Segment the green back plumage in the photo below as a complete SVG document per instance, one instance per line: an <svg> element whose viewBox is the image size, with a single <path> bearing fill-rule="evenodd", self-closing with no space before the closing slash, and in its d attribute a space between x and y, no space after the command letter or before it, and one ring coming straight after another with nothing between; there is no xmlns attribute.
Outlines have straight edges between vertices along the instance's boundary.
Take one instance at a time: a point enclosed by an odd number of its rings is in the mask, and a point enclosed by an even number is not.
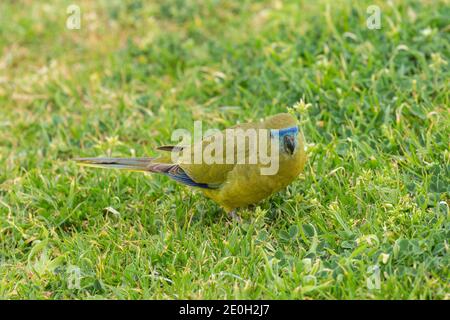
<svg viewBox="0 0 450 320"><path fill-rule="evenodd" d="M225 136L225 132L221 130L221 132L208 137L207 137L198 143L184 150L184 151L190 163L179 162L180 167L194 180L201 183L205 183L215 185L219 185L225 182L228 174L234 168L236 164L227 164L226 160L227 154L226 149L225 139L222 139L223 143L223 148L222 163L213 163L209 164L204 162L197 164L192 163L194 158L194 152L197 150L203 153L209 145L215 142L219 135ZM248 129L281 129L291 127L297 124L296 118L287 113L281 113L268 118L264 121L260 122L253 122L235 125L229 129L241 129L245 131ZM249 152L249 145L247 142L241 150L236 145L233 149L234 159L238 159L240 155L237 152L244 152L243 158L247 160L250 155ZM214 152L210 153L215 156Z"/></svg>

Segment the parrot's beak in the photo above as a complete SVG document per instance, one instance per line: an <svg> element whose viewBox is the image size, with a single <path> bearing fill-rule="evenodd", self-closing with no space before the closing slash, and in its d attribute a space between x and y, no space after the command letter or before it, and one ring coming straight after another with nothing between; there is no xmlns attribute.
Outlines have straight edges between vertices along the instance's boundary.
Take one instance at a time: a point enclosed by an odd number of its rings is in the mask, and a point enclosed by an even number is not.
<svg viewBox="0 0 450 320"><path fill-rule="evenodd" d="M295 149L295 137L291 135L286 135L284 138L284 142L285 148L289 153L291 155L294 153Z"/></svg>

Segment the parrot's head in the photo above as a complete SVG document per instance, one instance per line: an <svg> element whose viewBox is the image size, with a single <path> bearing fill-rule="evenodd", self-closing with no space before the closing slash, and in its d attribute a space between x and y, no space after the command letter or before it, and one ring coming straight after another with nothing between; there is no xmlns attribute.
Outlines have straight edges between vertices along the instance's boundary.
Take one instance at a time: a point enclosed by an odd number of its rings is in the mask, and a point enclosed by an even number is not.
<svg viewBox="0 0 450 320"><path fill-rule="evenodd" d="M272 137L278 138L279 150L280 154L285 154L291 156L297 151L298 147L298 137L299 131L297 126L290 127L281 129L271 129Z"/></svg>

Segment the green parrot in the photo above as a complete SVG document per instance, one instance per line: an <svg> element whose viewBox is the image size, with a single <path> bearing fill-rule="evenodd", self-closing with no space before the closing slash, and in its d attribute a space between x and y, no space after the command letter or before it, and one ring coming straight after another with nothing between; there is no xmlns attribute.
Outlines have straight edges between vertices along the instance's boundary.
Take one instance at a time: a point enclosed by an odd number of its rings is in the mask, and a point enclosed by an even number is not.
<svg viewBox="0 0 450 320"><path fill-rule="evenodd" d="M265 121L240 124L220 132L211 135L187 145L167 146L157 147L158 151L167 151L161 156L154 158L79 158L75 159L79 165L104 168L113 168L163 174L180 183L199 189L208 197L216 202L233 217L236 217L236 209L254 204L289 185L303 170L306 160L303 138L299 131L296 118L288 113L282 113L269 117ZM200 161L194 161L199 154L206 157ZM230 140L229 132L235 133L232 144ZM256 132L253 136L249 133ZM265 145L267 150L262 150ZM253 137L253 143L249 140Z"/></svg>

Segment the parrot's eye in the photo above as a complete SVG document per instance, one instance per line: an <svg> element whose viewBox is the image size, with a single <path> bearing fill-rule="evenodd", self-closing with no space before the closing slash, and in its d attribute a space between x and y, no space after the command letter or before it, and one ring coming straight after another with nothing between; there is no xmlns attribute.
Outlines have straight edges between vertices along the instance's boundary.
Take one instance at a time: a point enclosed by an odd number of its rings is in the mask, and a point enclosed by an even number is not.
<svg viewBox="0 0 450 320"><path fill-rule="evenodd" d="M295 144L295 137L292 135L286 135L285 137L284 135L283 142L284 148L288 153L292 155L294 153L296 145Z"/></svg>

